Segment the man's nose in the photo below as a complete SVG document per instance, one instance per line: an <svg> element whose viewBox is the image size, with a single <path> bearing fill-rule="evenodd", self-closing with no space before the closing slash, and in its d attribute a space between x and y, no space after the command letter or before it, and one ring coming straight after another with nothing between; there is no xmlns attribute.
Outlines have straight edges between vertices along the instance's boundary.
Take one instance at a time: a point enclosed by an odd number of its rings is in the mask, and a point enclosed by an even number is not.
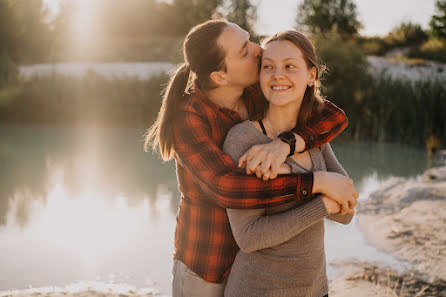
<svg viewBox="0 0 446 297"><path fill-rule="evenodd" d="M254 49L254 53L256 57L260 57L262 52L262 48L256 43L252 42L251 43Z"/></svg>

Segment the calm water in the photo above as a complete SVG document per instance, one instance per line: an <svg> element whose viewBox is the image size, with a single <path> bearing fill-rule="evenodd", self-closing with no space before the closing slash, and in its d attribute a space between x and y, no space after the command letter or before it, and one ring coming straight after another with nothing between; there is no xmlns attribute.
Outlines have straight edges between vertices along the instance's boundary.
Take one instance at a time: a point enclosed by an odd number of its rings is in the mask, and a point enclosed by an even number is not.
<svg viewBox="0 0 446 297"><path fill-rule="evenodd" d="M141 79L146 79L161 72L169 72L174 66L168 62L119 62L101 63L93 62L65 62L67 63L43 64L37 64L24 66L20 66L19 69L20 75L25 77L34 76L50 75L54 73L73 76L80 76L84 75L90 70L110 78L124 76L137 77Z"/></svg>
<svg viewBox="0 0 446 297"><path fill-rule="evenodd" d="M172 261L174 227L179 195L176 189L176 178L173 163L162 163L157 156L142 151L141 130L124 129L12 126L0 126L0 290L57 285L62 286L78 282L98 281L111 284L121 283L153 288L164 294L170 294L170 273ZM363 199L383 181L392 176L414 177L427 167L424 150L398 145L382 145L366 143L334 143L333 147L342 164L354 179ZM357 258L363 260L375 260L394 265L400 265L393 258L366 244L354 221L351 225L342 226L327 222L326 245L328 262L339 259ZM335 272L329 266L329 277Z"/></svg>

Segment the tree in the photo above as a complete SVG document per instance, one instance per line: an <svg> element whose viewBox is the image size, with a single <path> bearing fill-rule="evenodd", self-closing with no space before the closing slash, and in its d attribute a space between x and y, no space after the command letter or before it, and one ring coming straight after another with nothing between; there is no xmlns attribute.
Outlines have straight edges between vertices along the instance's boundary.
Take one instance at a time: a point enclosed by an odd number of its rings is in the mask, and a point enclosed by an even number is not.
<svg viewBox="0 0 446 297"><path fill-rule="evenodd" d="M298 30L302 30L312 33L319 33L326 34L335 30L345 39L356 35L361 26L361 24L358 19L356 7L352 0L304 0L302 4L298 6L298 13L296 21Z"/></svg>
<svg viewBox="0 0 446 297"><path fill-rule="evenodd" d="M14 10L18 18L20 25L20 30L19 32L17 53L20 57L20 61L22 62L26 60L31 61L38 61L44 59L48 54L49 46L52 42L53 38L48 18L48 11L43 0L24 0L20 1L14 1Z"/></svg>
<svg viewBox="0 0 446 297"><path fill-rule="evenodd" d="M437 14L431 17L430 25L433 35L437 37L442 39L446 39L446 0L437 0L435 4L435 6L437 10Z"/></svg>
<svg viewBox="0 0 446 297"><path fill-rule="evenodd" d="M317 55L320 63L326 66L328 73L324 74L321 72L322 76L321 81L323 85L322 91L323 95L334 102L344 110L349 117L350 127L347 133L356 137L362 134L361 128L358 124L362 116L367 116L361 113L365 104L364 99L366 96L370 82L368 71L369 66L365 56L356 44L354 40L343 40L337 32L333 32L325 35L319 34L312 36L314 45L317 50Z"/></svg>
<svg viewBox="0 0 446 297"><path fill-rule="evenodd" d="M215 14L218 7L222 4L222 0L173 0L172 4L165 7L165 11L161 12L165 15L165 27L170 35L185 35L194 26L212 18Z"/></svg>
<svg viewBox="0 0 446 297"><path fill-rule="evenodd" d="M17 46L17 42L19 29L19 24L15 15L12 8L12 2L8 0L0 0L0 87L3 87L16 79L18 74L17 66L16 65L11 58L11 54Z"/></svg>
<svg viewBox="0 0 446 297"><path fill-rule="evenodd" d="M230 0L230 4L226 18L231 22L235 23L247 31L253 36L255 35L254 24L257 18L257 11L256 7L251 4L250 0Z"/></svg>
<svg viewBox="0 0 446 297"><path fill-rule="evenodd" d="M406 46L419 45L428 40L428 35L424 31L420 25L410 22L402 22L399 26L395 28L387 35L386 39L390 44L398 46Z"/></svg>

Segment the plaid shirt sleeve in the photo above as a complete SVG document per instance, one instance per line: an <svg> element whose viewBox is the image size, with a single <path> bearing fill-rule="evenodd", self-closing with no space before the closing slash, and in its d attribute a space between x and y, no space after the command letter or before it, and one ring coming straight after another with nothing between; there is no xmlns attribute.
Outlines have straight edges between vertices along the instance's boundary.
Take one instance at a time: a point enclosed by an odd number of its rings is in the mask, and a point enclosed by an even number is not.
<svg viewBox="0 0 446 297"><path fill-rule="evenodd" d="M318 147L333 140L337 136L347 127L348 121L346 116L342 109L338 108L335 104L327 100L324 100L324 107L320 114L312 115L308 120L306 127L302 129L294 128L291 131L301 136L305 142L305 150L307 150Z"/></svg>
<svg viewBox="0 0 446 297"><path fill-rule="evenodd" d="M177 162L186 169L203 191L224 208L262 208L282 204L296 199L303 200L312 199L313 173L306 173L297 175L289 175L281 176L271 181L265 182L253 175L247 175L243 172L239 171L229 155L224 154L213 139L212 132L206 119L192 109L190 110L182 110L176 117L174 127L174 145Z"/></svg>

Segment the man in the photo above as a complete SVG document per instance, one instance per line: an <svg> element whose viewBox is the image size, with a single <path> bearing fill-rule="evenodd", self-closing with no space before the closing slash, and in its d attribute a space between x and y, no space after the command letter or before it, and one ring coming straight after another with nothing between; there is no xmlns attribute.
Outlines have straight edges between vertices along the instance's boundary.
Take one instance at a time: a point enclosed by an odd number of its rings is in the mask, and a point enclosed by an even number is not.
<svg viewBox="0 0 446 297"><path fill-rule="evenodd" d="M260 47L249 40L249 34L234 23L218 20L203 23L193 28L186 37L183 48L185 63L173 75L166 91L157 121L148 131L146 146L151 142L154 148L159 147L165 161L175 156L179 186L182 196L175 235L173 296L222 296L225 280L238 249L231 231L225 208L263 208L288 202L295 199L312 199L314 193L320 193L342 204L343 212L352 211L358 196L351 179L335 173L319 172L276 177L282 164L288 155L322 145L335 137L346 127L347 123L344 113L328 101L321 114L311 117L308 126L302 129L294 129L268 144L254 147L241 160L241 165L246 167L247 174L255 172L257 176L247 175L240 171L229 156L224 154L220 148L229 129L255 112L255 108L258 103L259 89L250 86L258 82ZM271 181L263 181L257 177L265 177Z"/></svg>

